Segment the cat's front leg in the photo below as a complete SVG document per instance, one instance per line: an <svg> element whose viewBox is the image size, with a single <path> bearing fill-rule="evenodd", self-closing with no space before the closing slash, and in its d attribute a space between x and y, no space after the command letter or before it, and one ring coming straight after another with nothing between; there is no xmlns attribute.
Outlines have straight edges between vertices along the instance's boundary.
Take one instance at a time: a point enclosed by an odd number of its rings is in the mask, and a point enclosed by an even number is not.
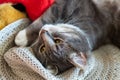
<svg viewBox="0 0 120 80"><path fill-rule="evenodd" d="M18 33L15 38L15 44L18 46L28 46L32 44L36 39L39 33L39 31L43 25L43 22L41 21L41 17L35 21L26 28L22 30L19 32Z"/></svg>
<svg viewBox="0 0 120 80"><path fill-rule="evenodd" d="M40 17L36 20L30 25L26 28L18 33L15 38L15 41L16 45L21 46L28 46L32 44L36 39L38 36L40 30L44 24L54 23L52 22L56 21L57 17L58 17L57 14L59 12L55 12L57 8L56 9L57 5L55 4L53 5Z"/></svg>

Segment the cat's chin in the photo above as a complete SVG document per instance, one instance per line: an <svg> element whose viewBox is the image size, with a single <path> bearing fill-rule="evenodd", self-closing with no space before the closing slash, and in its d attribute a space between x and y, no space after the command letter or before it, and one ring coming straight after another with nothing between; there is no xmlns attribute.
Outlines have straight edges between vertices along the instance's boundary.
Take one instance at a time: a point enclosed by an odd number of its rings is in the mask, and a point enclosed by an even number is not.
<svg viewBox="0 0 120 80"><path fill-rule="evenodd" d="M21 31L16 35L15 40L15 44L18 46L23 46L24 47L25 45L26 47L28 42L26 34L26 30L23 30Z"/></svg>

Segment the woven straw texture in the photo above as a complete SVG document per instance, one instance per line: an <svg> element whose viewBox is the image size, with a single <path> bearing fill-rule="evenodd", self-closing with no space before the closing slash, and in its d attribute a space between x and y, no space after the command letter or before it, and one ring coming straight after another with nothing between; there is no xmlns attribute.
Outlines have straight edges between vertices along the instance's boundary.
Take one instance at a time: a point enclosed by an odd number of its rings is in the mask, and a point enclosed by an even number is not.
<svg viewBox="0 0 120 80"><path fill-rule="evenodd" d="M110 44L108 45L103 46L93 52L91 57L88 60L86 67L84 71L82 71L78 68L72 68L64 73L60 75L55 76L49 73L35 57L30 47L15 47L14 44L14 37L18 31L24 28L29 24L29 20L27 19L21 19L9 25L4 30L0 31L0 80L120 80L120 49Z"/></svg>

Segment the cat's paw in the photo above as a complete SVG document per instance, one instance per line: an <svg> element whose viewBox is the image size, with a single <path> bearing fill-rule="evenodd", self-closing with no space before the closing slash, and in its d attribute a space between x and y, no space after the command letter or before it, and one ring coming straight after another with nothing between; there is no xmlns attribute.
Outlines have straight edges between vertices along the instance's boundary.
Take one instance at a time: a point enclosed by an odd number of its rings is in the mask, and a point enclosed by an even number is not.
<svg viewBox="0 0 120 80"><path fill-rule="evenodd" d="M26 30L23 30L21 31L16 35L15 40L15 44L18 46L27 46L28 40L27 39Z"/></svg>

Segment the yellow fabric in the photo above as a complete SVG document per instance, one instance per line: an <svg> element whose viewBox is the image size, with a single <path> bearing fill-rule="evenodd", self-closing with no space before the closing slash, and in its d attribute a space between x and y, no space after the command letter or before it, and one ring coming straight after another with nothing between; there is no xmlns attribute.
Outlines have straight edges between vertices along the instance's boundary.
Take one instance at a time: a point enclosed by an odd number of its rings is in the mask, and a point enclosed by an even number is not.
<svg viewBox="0 0 120 80"><path fill-rule="evenodd" d="M0 4L0 31L2 29L9 24L19 19L27 17L26 16L26 14L22 12L21 12L10 5L13 5L10 3L3 3L5 4Z"/></svg>

